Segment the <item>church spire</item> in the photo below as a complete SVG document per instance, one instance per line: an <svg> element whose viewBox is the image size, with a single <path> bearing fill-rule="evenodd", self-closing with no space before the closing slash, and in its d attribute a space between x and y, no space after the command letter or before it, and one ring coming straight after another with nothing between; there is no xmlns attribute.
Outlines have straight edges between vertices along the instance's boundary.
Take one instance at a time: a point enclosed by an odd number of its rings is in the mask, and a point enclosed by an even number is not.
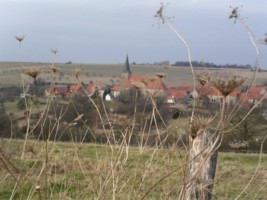
<svg viewBox="0 0 267 200"><path fill-rule="evenodd" d="M123 69L121 73L121 78L122 82L121 87L122 85L122 90L124 90L126 86L126 83L129 78L129 76L130 76L132 72L131 73L129 62L128 55L127 53L125 64L124 63Z"/></svg>
<svg viewBox="0 0 267 200"><path fill-rule="evenodd" d="M130 69L129 61L128 56L128 54L127 54L125 63L123 68L122 73L127 73L129 75L132 73Z"/></svg>

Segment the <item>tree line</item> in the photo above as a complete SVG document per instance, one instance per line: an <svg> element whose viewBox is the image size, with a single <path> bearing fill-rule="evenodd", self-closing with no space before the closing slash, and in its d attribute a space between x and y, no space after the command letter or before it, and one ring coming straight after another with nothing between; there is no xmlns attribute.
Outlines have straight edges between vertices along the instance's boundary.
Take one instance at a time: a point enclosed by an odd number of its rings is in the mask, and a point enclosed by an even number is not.
<svg viewBox="0 0 267 200"><path fill-rule="evenodd" d="M252 66L248 64L244 65L234 64L226 64L220 65L210 62L204 62L196 61L192 61L192 65L195 67L199 67L216 68L229 68L246 69L253 69L253 67ZM177 61L172 65L175 66L190 66L190 63L187 61Z"/></svg>

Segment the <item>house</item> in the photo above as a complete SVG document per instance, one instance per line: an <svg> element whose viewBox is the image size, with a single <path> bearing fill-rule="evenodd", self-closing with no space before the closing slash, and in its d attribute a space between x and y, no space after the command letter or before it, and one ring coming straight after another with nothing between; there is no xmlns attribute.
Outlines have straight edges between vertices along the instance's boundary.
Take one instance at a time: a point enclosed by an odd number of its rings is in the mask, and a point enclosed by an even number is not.
<svg viewBox="0 0 267 200"><path fill-rule="evenodd" d="M90 82L87 88L86 89L86 94L91 97L96 97L98 92L98 88L96 84L91 81Z"/></svg>
<svg viewBox="0 0 267 200"><path fill-rule="evenodd" d="M205 98L209 100L210 103L220 103L223 98L223 96L219 90L212 86L208 85L203 85L205 86L197 86L197 89L199 93L200 98L205 99ZM238 89L236 89L226 97L226 101L229 105L230 104L236 103L237 97L240 93L240 90Z"/></svg>
<svg viewBox="0 0 267 200"><path fill-rule="evenodd" d="M226 100L227 100L228 103L232 103L232 104L237 102L239 97L240 97L241 91L240 89L235 89L233 92L228 95Z"/></svg>
<svg viewBox="0 0 267 200"><path fill-rule="evenodd" d="M73 84L70 88L70 92L73 94L71 95L83 95L84 91L83 93L83 85L79 83L78 83L74 85Z"/></svg>
<svg viewBox="0 0 267 200"><path fill-rule="evenodd" d="M178 89L186 91L186 96L187 100L188 98L195 99L193 98L198 98L199 95L197 90L197 86L193 87L195 86L191 84L184 84L186 83L182 84L178 87Z"/></svg>
<svg viewBox="0 0 267 200"><path fill-rule="evenodd" d="M107 94L106 96L105 94L105 98L104 96L105 101L111 101L112 99L111 94Z"/></svg>
<svg viewBox="0 0 267 200"><path fill-rule="evenodd" d="M44 91L46 97L67 97L71 96L71 92L69 87L67 86L63 87L51 87L46 89L45 92Z"/></svg>
<svg viewBox="0 0 267 200"><path fill-rule="evenodd" d="M194 86L191 84L184 83L180 85L179 85L178 89L183 90L190 91L191 93L194 89Z"/></svg>
<svg viewBox="0 0 267 200"><path fill-rule="evenodd" d="M257 104L257 106L259 106L261 105L261 101L265 98L266 98L267 92L263 87L259 86L254 86L247 91L240 94L240 101L243 105L247 107L249 106L253 106Z"/></svg>
<svg viewBox="0 0 267 200"><path fill-rule="evenodd" d="M180 101L184 101L186 96L186 92L185 90L181 90L176 88L168 88L168 92L167 103L173 104L173 105Z"/></svg>
<svg viewBox="0 0 267 200"><path fill-rule="evenodd" d="M205 85L203 86L198 86L197 89L200 98L203 99L207 98L211 104L212 103L220 102L223 97L219 90L218 90L214 87L209 85Z"/></svg>
<svg viewBox="0 0 267 200"><path fill-rule="evenodd" d="M114 85L111 89L111 91L114 97L118 97L120 95L121 87L120 85Z"/></svg>

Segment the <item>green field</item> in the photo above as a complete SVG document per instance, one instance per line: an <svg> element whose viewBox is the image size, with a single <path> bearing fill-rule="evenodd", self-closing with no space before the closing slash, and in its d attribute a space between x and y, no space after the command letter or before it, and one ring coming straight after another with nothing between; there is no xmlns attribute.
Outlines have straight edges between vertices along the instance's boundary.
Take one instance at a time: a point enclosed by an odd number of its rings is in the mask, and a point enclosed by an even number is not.
<svg viewBox="0 0 267 200"><path fill-rule="evenodd" d="M176 199L182 186L183 174L185 169L184 164L186 157L184 150L176 148L165 149L133 147L129 149L119 146L73 143L49 143L48 150L48 160L45 164L45 142L28 141L26 145L26 153L21 161L21 156L23 140L2 140L0 144L1 148L1 152L0 156L2 161L0 175L0 199L10 199L12 195L14 199L44 199L45 195L45 187L47 187L47 197L50 199L113 199L139 199L151 190L144 199ZM215 181L214 195L219 199L233 199L251 182L243 194L240 199L266 199L267 195L267 155L261 155L263 160L259 163L260 155L250 154L220 153Z"/></svg>
<svg viewBox="0 0 267 200"><path fill-rule="evenodd" d="M58 69L58 74L62 71L63 75L60 79L58 75L56 75L56 83L76 83L77 81L74 76L74 72L77 68L81 70L80 80L86 83L92 80L97 83L101 86L107 84L120 84L120 74L122 70L123 64L54 64ZM189 67L170 67L166 69L162 66L150 65L131 65L132 74L153 75L157 73L163 73L167 75L164 79L164 82L169 85L178 86L183 83L193 83L192 73ZM51 81L51 74L48 73L51 64L45 63L12 63L2 62L0 65L0 86L20 85L22 80L21 75L21 69L41 69L42 71L40 77L48 81ZM219 72L224 75L231 75L235 74L244 76L248 78L248 83L252 78L254 73L249 70L233 69L215 69L197 68L194 70L198 73L204 71L208 71L216 74ZM256 83L260 84L266 81L267 72L258 72Z"/></svg>

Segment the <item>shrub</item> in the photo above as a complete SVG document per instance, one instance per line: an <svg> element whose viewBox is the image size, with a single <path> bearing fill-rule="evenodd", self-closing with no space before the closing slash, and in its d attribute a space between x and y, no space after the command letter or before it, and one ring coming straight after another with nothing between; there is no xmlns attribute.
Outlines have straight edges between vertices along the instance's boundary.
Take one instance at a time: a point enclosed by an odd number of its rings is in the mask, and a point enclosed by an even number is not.
<svg viewBox="0 0 267 200"><path fill-rule="evenodd" d="M11 124L9 116L7 115L3 107L1 107L0 110L0 134L2 138L9 138L11 135Z"/></svg>

